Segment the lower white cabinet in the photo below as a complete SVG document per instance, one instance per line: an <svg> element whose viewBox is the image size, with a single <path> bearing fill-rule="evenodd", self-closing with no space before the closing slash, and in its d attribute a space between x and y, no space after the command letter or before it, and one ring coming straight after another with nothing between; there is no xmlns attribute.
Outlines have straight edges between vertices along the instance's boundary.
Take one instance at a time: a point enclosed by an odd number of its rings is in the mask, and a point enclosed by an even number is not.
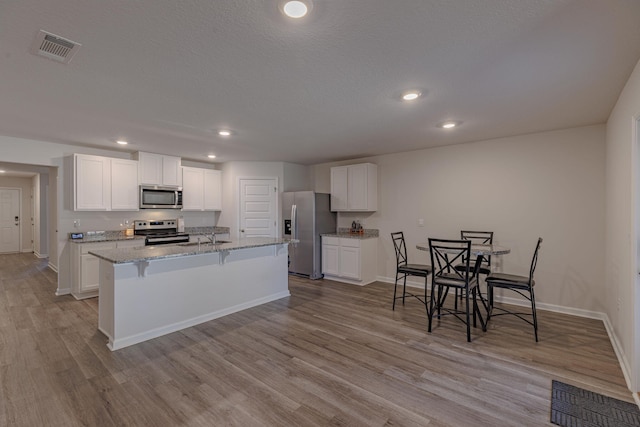
<svg viewBox="0 0 640 427"><path fill-rule="evenodd" d="M377 238L359 238L322 236L322 258L323 272L325 278L342 282L360 285L365 285L376 280L377 276Z"/></svg>
<svg viewBox="0 0 640 427"><path fill-rule="evenodd" d="M144 239L83 243L73 244L71 253L72 259L72 295L77 299L83 299L98 296L99 284L99 259L87 252L92 251L105 249L130 248L144 246Z"/></svg>

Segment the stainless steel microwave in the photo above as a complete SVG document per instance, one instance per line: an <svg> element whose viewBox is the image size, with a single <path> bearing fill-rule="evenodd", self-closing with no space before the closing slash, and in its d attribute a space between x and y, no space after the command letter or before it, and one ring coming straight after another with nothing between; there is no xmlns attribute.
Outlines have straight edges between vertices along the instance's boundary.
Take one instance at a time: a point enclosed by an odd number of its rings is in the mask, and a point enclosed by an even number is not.
<svg viewBox="0 0 640 427"><path fill-rule="evenodd" d="M139 199L140 203L139 207L142 209L182 209L182 187L151 185L140 185L140 195Z"/></svg>

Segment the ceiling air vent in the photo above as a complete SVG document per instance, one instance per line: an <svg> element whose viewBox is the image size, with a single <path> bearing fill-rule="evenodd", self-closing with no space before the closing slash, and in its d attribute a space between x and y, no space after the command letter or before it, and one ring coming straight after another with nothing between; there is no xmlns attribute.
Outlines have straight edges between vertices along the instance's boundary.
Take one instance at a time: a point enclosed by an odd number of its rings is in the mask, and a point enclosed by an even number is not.
<svg viewBox="0 0 640 427"><path fill-rule="evenodd" d="M81 45L81 44L72 41L41 30L37 34L35 39L31 47L31 53L41 56L63 63L69 63Z"/></svg>

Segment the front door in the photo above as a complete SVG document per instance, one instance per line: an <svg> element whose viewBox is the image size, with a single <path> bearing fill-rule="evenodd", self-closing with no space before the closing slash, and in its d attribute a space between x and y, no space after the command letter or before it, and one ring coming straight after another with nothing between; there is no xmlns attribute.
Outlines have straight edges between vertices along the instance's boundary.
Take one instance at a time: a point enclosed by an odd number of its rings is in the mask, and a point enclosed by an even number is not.
<svg viewBox="0 0 640 427"><path fill-rule="evenodd" d="M20 189L10 189L2 188L0 191L0 253L20 252Z"/></svg>
<svg viewBox="0 0 640 427"><path fill-rule="evenodd" d="M277 205L277 180L273 178L257 179L250 179L240 178L240 216L239 221L241 238L250 237L276 237Z"/></svg>

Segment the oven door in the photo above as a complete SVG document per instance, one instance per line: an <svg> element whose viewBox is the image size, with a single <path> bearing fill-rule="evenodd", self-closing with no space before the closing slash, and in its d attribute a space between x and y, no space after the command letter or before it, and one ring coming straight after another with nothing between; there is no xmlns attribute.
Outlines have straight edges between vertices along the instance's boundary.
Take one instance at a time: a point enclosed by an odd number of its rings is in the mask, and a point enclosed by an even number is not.
<svg viewBox="0 0 640 427"><path fill-rule="evenodd" d="M182 187L140 186L140 209L182 209Z"/></svg>

